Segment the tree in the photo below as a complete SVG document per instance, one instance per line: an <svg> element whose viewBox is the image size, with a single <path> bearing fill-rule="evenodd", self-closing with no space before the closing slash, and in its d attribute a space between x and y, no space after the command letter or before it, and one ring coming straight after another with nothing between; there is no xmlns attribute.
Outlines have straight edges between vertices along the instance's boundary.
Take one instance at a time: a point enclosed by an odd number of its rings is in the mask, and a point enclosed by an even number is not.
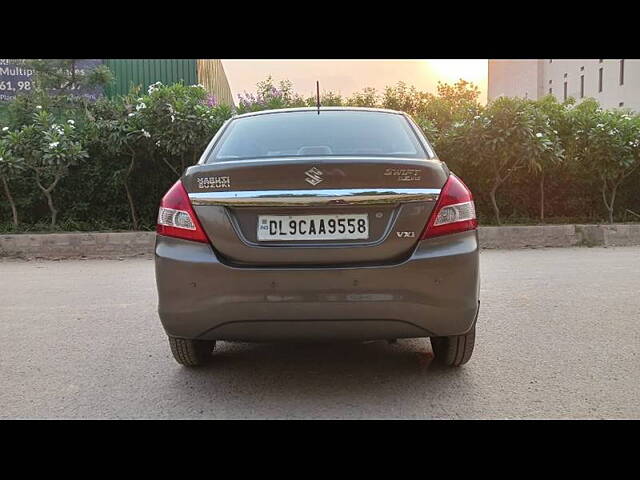
<svg viewBox="0 0 640 480"><path fill-rule="evenodd" d="M446 83L438 82L436 95L418 90L413 86L408 86L403 82L399 82L394 86L387 86L384 91L381 104L382 107L405 112L413 116L417 123L421 125L425 132L429 131L429 138L437 144L439 133L451 128L452 123L466 121L477 115L480 110L480 105L478 101L480 91L474 84L461 79L452 85Z"/></svg>
<svg viewBox="0 0 640 480"><path fill-rule="evenodd" d="M61 94L66 94L71 93L83 86L105 86L113 81L113 75L109 68L104 65L100 65L88 71L78 68L79 59L30 59L19 62L25 67L34 70L34 82L37 88L47 91L56 91Z"/></svg>
<svg viewBox="0 0 640 480"><path fill-rule="evenodd" d="M340 94L337 94L331 91L326 92L322 92L320 96L320 103L322 107L329 106L343 106L345 101ZM317 95L306 98L306 105L310 107L317 107Z"/></svg>
<svg viewBox="0 0 640 480"><path fill-rule="evenodd" d="M25 159L25 165L35 174L35 183L45 197L51 213L51 225L55 227L58 211L54 204L52 194L61 179L67 175L71 166L88 157L87 152L81 142L82 135L76 132L75 122L72 118L63 123L57 124L52 114L41 109L33 114L33 124L25 126L10 135L16 154Z"/></svg>
<svg viewBox="0 0 640 480"><path fill-rule="evenodd" d="M489 177L489 195L497 223L501 224L500 210L497 200L497 191L517 171L527 167L532 169L542 153L548 146L549 139L543 134L537 136L535 118L532 107L527 101L517 98L500 97L490 104L471 120L455 123L448 133L449 153L459 158L460 161L482 166L486 170Z"/></svg>
<svg viewBox="0 0 640 480"><path fill-rule="evenodd" d="M142 127L140 118L136 114L136 100L139 90L135 87L129 94L114 100L107 100L95 103L93 110L98 117L93 126L92 146L94 150L102 150L108 153L112 160L112 164L115 168L111 176L114 183L123 185L125 191L132 224L134 231L140 227L135 203L129 182L136 165L138 156L143 156L150 148L149 142L150 134Z"/></svg>
<svg viewBox="0 0 640 480"><path fill-rule="evenodd" d="M415 115L419 112L423 111L425 107L428 103L433 101L434 96L432 94L418 91L414 86L408 86L403 82L399 82L394 86L386 86L382 98L382 107L405 112L411 115Z"/></svg>
<svg viewBox="0 0 640 480"><path fill-rule="evenodd" d="M480 113L481 106L478 100L480 92L478 88L474 84L461 79L452 85L446 83L438 82L437 90L437 94L426 97L424 101L419 104L419 108L414 114L417 118L424 117L428 118L436 128L440 132L450 129L454 123L467 122Z"/></svg>
<svg viewBox="0 0 640 480"><path fill-rule="evenodd" d="M366 87L360 92L356 92L350 97L346 101L346 105L356 107L371 107L375 108L380 106L379 101L379 96L375 88L370 87Z"/></svg>
<svg viewBox="0 0 640 480"><path fill-rule="evenodd" d="M98 118L93 124L95 129L92 150L109 152L115 168L112 179L123 186L126 194L133 228L138 229L140 225L136 205L130 183L131 178L140 160L148 162L146 167L152 168L151 162L156 162L169 170L174 181L181 176L186 166L196 163L210 139L233 113L227 105L217 105L208 95L204 88L197 85L187 86L180 84L165 86L157 82L149 87L146 94L140 95L138 88L133 89L129 94L118 99L96 102L91 111Z"/></svg>
<svg viewBox="0 0 640 480"><path fill-rule="evenodd" d="M581 165L595 176L600 179L600 191L610 224L614 222L614 209L617 192L620 186L640 165L640 116L631 114L623 110L602 110L594 99L587 99L571 111L571 118L575 134L571 149L572 155Z"/></svg>
<svg viewBox="0 0 640 480"><path fill-rule="evenodd" d="M433 143L436 144L440 133L434 122L424 116L419 116L414 119L423 132L426 137Z"/></svg>
<svg viewBox="0 0 640 480"><path fill-rule="evenodd" d="M539 141L535 157L531 160L530 165L539 174L540 208L540 221L544 223L545 215L545 175L548 169L562 162L565 158L564 140L570 135L570 125L567 119L567 106L573 105L573 98L561 105L551 94L539 100L531 103L536 137Z"/></svg>
<svg viewBox="0 0 640 480"><path fill-rule="evenodd" d="M152 140L150 153L154 159L161 159L173 172L176 179L181 175L186 166L195 164L209 141L226 120L232 116L232 109L225 105L218 105L209 98L205 89L199 85L186 86L179 83L169 86L165 86L158 82L150 87L147 94L137 98L133 115L138 126L150 134L148 138Z"/></svg>
<svg viewBox="0 0 640 480"><path fill-rule="evenodd" d="M477 103L480 95L480 90L476 85L463 79L459 79L455 84L451 85L438 81L437 92L437 96L450 102L454 106L463 107L469 104Z"/></svg>
<svg viewBox="0 0 640 480"><path fill-rule="evenodd" d="M14 200L9 187L9 183L12 178L16 176L25 169L23 159L15 155L11 147L11 139L14 137L9 134L0 138L0 181L2 182L4 193L9 203L12 213L12 221L14 226L18 226L19 222L17 210ZM8 132L8 127L4 127L2 134Z"/></svg>

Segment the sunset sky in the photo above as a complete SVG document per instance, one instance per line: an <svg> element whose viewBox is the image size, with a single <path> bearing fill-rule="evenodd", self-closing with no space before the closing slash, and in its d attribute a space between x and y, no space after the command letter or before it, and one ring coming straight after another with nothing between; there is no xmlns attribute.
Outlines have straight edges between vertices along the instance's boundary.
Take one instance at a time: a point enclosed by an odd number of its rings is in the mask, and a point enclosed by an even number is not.
<svg viewBox="0 0 640 480"><path fill-rule="evenodd" d="M306 96L315 94L315 82L319 79L321 91L333 91L346 97L366 87L373 87L380 91L387 85L394 85L400 80L409 85L413 85L418 89L435 93L438 80L449 83L453 83L461 78L475 83L481 90L481 102L486 103L487 87L487 60L442 60L427 60L222 60L223 64L235 101L238 93L255 92L255 84L271 74L276 82L286 79L291 80L295 91Z"/></svg>

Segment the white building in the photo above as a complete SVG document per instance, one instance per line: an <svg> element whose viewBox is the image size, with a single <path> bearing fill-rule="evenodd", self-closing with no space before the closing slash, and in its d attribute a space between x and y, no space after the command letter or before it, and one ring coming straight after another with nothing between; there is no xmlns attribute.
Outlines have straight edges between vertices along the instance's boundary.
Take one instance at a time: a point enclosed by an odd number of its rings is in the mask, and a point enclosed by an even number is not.
<svg viewBox="0 0 640 480"><path fill-rule="evenodd" d="M585 98L595 98L605 108L629 108L640 112L640 59L592 59L564 60L560 59L520 60L488 60L488 101L501 96L517 96L536 100L548 94L554 95L560 102L569 97L574 97L578 102Z"/></svg>

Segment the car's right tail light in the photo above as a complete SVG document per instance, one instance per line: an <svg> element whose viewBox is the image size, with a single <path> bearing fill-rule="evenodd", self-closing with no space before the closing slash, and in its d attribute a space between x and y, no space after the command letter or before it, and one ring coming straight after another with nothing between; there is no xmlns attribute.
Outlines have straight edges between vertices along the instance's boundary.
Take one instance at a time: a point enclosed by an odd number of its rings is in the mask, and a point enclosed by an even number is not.
<svg viewBox="0 0 640 480"><path fill-rule="evenodd" d="M179 179L167 192L162 199L159 210L156 230L158 234L183 239L205 243L209 243L209 240L200 223L194 211L186 191L181 181Z"/></svg>
<svg viewBox="0 0 640 480"><path fill-rule="evenodd" d="M471 192L465 184L456 176L451 174L444 186L433 210L422 236L422 239L476 229L477 223L475 208Z"/></svg>

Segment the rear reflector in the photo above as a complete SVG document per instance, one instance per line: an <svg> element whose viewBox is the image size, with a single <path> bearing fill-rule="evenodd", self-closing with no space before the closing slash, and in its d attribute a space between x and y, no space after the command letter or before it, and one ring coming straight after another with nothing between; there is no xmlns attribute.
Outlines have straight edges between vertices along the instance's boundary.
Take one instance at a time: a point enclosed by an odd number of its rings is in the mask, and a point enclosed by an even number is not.
<svg viewBox="0 0 640 480"><path fill-rule="evenodd" d="M165 226L172 226L178 228L182 228L190 230L197 230L188 212L162 207L159 208L158 224Z"/></svg>
<svg viewBox="0 0 640 480"><path fill-rule="evenodd" d="M477 223L475 208L471 192L461 180L456 176L451 174L442 190L422 236L422 239L476 229Z"/></svg>
<svg viewBox="0 0 640 480"><path fill-rule="evenodd" d="M178 238L205 243L209 243L209 240L200 224L191 204L186 191L181 181L179 179L169 190L162 199L159 210L156 230L158 234Z"/></svg>

